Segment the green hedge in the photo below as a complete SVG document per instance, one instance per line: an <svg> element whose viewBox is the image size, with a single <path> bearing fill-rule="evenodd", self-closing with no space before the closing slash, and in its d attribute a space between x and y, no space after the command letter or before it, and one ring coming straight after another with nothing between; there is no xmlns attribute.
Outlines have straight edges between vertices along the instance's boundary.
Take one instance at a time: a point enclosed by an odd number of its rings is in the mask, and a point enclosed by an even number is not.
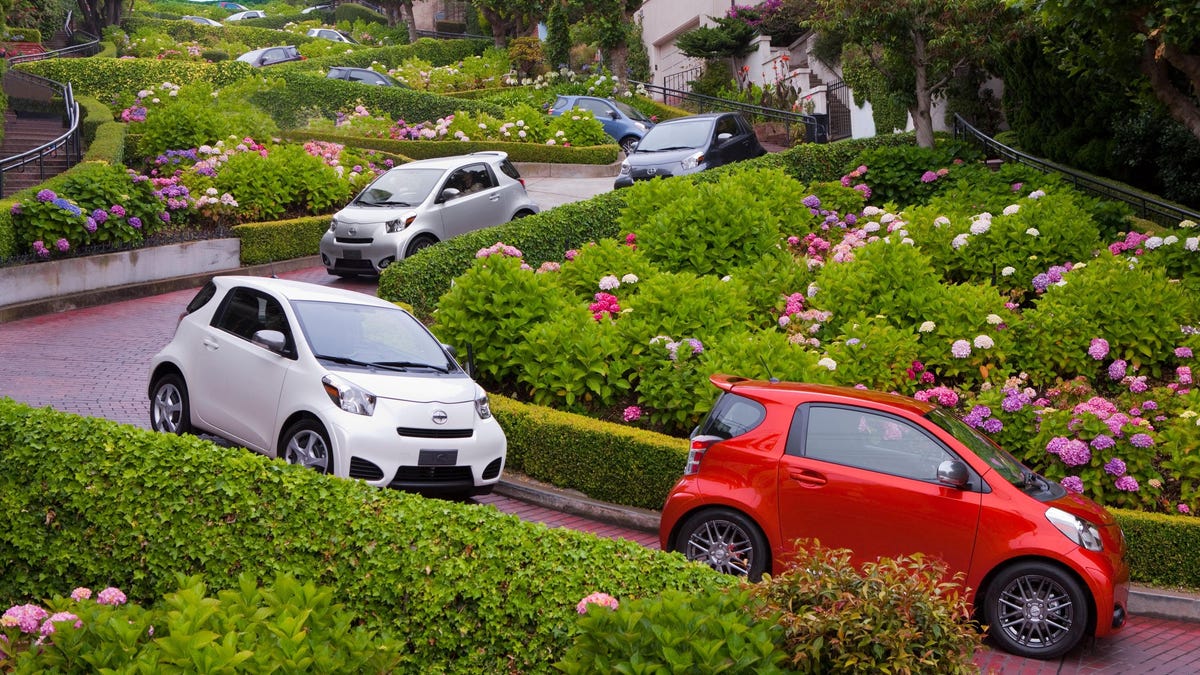
<svg viewBox="0 0 1200 675"><path fill-rule="evenodd" d="M284 63L271 68L282 70L304 70L319 69L324 70L332 66L370 67L374 62L389 67L394 67L411 58L418 58L432 63L435 67L454 64L468 57L481 55L486 48L492 45L492 41L477 39L449 40L437 40L430 38L421 38L412 44L371 48L357 48L351 52L309 59L305 61ZM352 6L347 4L338 7Z"/></svg>
<svg viewBox="0 0 1200 675"><path fill-rule="evenodd" d="M378 150L414 159L425 159L458 155L487 150L505 151L513 162L546 162L560 164L592 164L607 165L616 161L620 148L616 145L584 147L564 147L539 144L485 141L413 141L366 137L347 136L343 134L314 132L301 129L282 132L282 138L293 141L324 140L357 148Z"/></svg>
<svg viewBox="0 0 1200 675"><path fill-rule="evenodd" d="M232 227L233 235L239 239L241 248L240 256L242 265L254 265L314 255L318 253L320 241L325 231L329 228L330 216L324 215L277 221L245 224Z"/></svg>
<svg viewBox="0 0 1200 675"><path fill-rule="evenodd" d="M396 87L382 87L328 78L321 74L291 70L273 70L271 75L278 75L286 86L260 89L250 97L251 102L268 112L280 127L285 129L303 126L314 115L333 119L337 112L350 110L359 103L374 111L383 111L395 118L434 120L462 110L476 114L482 112L499 117L503 117L503 110L493 105L468 101Z"/></svg>
<svg viewBox="0 0 1200 675"><path fill-rule="evenodd" d="M35 28L11 27L7 26L3 28L2 40L7 41L27 42L42 43L42 35L40 30Z"/></svg>
<svg viewBox="0 0 1200 675"><path fill-rule="evenodd" d="M135 602L149 603L177 588L176 574L202 574L213 590L235 587L243 570L268 580L281 573L326 586L370 628L386 630L404 640L405 672L548 672L577 634L575 603L598 590L622 599L656 596L668 589L694 591L734 582L706 568L631 542L525 522L487 506L433 500L323 475L236 448L221 447L200 438L165 435L103 420L32 408L4 399L0 401L0 507L6 515L0 534L0 601L8 605L69 593L75 586L118 586Z"/></svg>
<svg viewBox="0 0 1200 675"><path fill-rule="evenodd" d="M379 279L378 296L393 302L403 302L412 306L416 314L427 318L431 316L441 295L448 289L452 279L466 271L474 260L476 252L499 241L515 246L523 252L526 261L535 268L547 260L561 261L566 250L579 247L588 242L618 236L617 217L626 203L622 191L612 191L582 202L564 204L544 212L495 227L464 234L426 249L387 268Z"/></svg>
<svg viewBox="0 0 1200 675"><path fill-rule="evenodd" d="M220 42L245 44L249 49L254 49L285 44L298 45L316 40L304 34L282 33L274 28L257 25L225 25L221 27L205 26L189 21L152 18L135 14L126 17L122 22L122 28L131 35L142 28L165 34L180 42L198 42L202 44L211 44L215 35Z"/></svg>
<svg viewBox="0 0 1200 675"><path fill-rule="evenodd" d="M149 59L58 58L19 64L15 68L59 82L71 82L75 96L92 96L102 101L117 100L119 96L135 94L139 90L156 88L164 82L183 84L203 81L221 87L246 78L257 71L247 63L232 61L213 63Z"/></svg>
<svg viewBox="0 0 1200 675"><path fill-rule="evenodd" d="M106 121L97 128L93 139L88 145L83 157L83 161L102 161L111 164L124 164L128 125L114 121Z"/></svg>
<svg viewBox="0 0 1200 675"><path fill-rule="evenodd" d="M672 488L682 474L688 454L688 443L678 438L529 404L493 395L491 399L492 409L505 431L509 444L507 467L559 487L577 490L593 498L611 503L660 510Z"/></svg>
<svg viewBox="0 0 1200 675"><path fill-rule="evenodd" d="M76 99L80 106L81 116L80 129L85 147L91 144L96 136L97 128L103 124L114 120L113 110L93 96L78 96Z"/></svg>
<svg viewBox="0 0 1200 675"><path fill-rule="evenodd" d="M388 21L386 16L367 8L357 4L346 2L338 4L334 11L334 23L345 21L352 24L357 21L387 25Z"/></svg>
<svg viewBox="0 0 1200 675"><path fill-rule="evenodd" d="M0 200L0 260L14 256L19 253L17 239L11 212L12 206L20 200L12 197Z"/></svg>
<svg viewBox="0 0 1200 675"><path fill-rule="evenodd" d="M1179 516L1149 513L1120 509L1110 509L1123 529L1126 537L1133 581L1160 587L1181 587L1200 590L1200 567L1195 566L1196 552L1200 550L1200 520L1192 516Z"/></svg>

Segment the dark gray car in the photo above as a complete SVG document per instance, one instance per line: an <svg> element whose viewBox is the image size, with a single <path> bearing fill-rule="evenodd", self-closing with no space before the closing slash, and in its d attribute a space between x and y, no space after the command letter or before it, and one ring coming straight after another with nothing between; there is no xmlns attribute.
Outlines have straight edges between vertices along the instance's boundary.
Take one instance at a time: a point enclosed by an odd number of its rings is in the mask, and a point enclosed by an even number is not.
<svg viewBox="0 0 1200 675"><path fill-rule="evenodd" d="M730 163L758 157L766 153L752 127L738 112L717 112L690 116L662 121L649 130L623 162L615 184L616 188L631 186L635 181L689 174Z"/></svg>

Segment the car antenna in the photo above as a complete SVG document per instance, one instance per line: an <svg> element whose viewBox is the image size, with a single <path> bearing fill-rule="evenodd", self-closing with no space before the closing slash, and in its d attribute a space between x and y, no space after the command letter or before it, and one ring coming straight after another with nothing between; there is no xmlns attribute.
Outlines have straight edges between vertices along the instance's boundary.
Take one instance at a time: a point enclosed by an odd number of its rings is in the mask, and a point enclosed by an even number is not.
<svg viewBox="0 0 1200 675"><path fill-rule="evenodd" d="M759 359L768 375L768 381L772 383L777 383L781 380L773 376L771 372L770 368L760 353Z"/></svg>

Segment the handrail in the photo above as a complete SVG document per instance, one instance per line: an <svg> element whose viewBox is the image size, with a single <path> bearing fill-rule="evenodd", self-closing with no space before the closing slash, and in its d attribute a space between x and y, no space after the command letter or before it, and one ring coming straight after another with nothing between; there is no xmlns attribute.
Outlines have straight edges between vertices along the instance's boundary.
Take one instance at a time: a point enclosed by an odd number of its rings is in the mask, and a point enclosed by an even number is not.
<svg viewBox="0 0 1200 675"><path fill-rule="evenodd" d="M80 124L80 108L78 102L74 97L71 83L62 84L33 74L19 71L7 71L6 76L30 80L33 84L50 89L57 89L63 97L68 119L68 130L57 138L28 151L11 157L0 159L0 194L3 194L4 177L7 172L24 167L34 162L38 164L39 178L46 179L44 158L56 153L61 149L65 151L68 162L78 161L82 155Z"/></svg>
<svg viewBox="0 0 1200 675"><path fill-rule="evenodd" d="M481 39L492 40L492 36L487 36L468 33L452 33L440 31L418 30L417 33L419 37L427 37L439 39Z"/></svg>
<svg viewBox="0 0 1200 675"><path fill-rule="evenodd" d="M1038 169L1045 173L1061 173L1075 188L1100 197L1120 201L1132 206L1138 216L1165 226L1175 227L1183 220L1200 221L1200 213L1141 194L1112 183L1100 180L1027 154L998 142L977 129L956 113L954 121L954 135L955 139L970 138L981 144L987 153Z"/></svg>
<svg viewBox="0 0 1200 675"><path fill-rule="evenodd" d="M80 34L90 39L86 42L66 47L56 50L34 54L26 54L9 57L7 61L10 67L17 64L53 58L65 57L74 55L91 56L103 51L99 44L99 39L84 31L72 31L70 35Z"/></svg>
<svg viewBox="0 0 1200 675"><path fill-rule="evenodd" d="M788 125L795 123L805 125L805 139L810 142L825 143L829 141L827 125L814 115L781 110L704 95L631 80L630 83L649 92L661 94L664 98L668 97L698 103L702 112L706 109L732 110L781 121Z"/></svg>

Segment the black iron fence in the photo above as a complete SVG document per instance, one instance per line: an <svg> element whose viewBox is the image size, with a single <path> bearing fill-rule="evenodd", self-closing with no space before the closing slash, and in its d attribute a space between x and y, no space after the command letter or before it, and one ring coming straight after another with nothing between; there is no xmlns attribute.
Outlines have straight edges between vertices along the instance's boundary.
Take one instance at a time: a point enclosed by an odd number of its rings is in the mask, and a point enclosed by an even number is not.
<svg viewBox="0 0 1200 675"><path fill-rule="evenodd" d="M632 81L631 84L644 89L649 93L659 95L664 100L674 100L687 104L699 112L722 111L738 111L754 119L783 123L787 134L791 139L793 127L802 128L804 132L804 140L808 142L825 143L829 141L828 125L815 115L781 110L669 88L662 86Z"/></svg>
<svg viewBox="0 0 1200 675"><path fill-rule="evenodd" d="M698 66L693 68L679 72L669 74L663 77L663 87L666 89L687 92L691 91L691 82L701 76L703 68ZM682 103L682 100L671 98L663 100L668 105L677 106Z"/></svg>
<svg viewBox="0 0 1200 675"><path fill-rule="evenodd" d="M76 56L91 56L99 53L102 49L98 38L84 31L74 31L71 27L73 15L69 10L63 28L63 30L71 41L78 36L82 38L82 42L59 49L40 53L19 55L7 58L7 62L10 67L16 64L53 58Z"/></svg>
<svg viewBox="0 0 1200 675"><path fill-rule="evenodd" d="M827 86L826 95L826 106L828 115L830 140L840 140L852 137L852 121L853 95L849 85L841 80Z"/></svg>
<svg viewBox="0 0 1200 675"><path fill-rule="evenodd" d="M41 88L49 92L51 96L60 96L64 103L67 122L67 130L57 138L25 152L11 157L0 159L0 194L3 194L5 176L12 171L24 171L36 168L40 181L49 178L45 170L46 159L63 152L69 164L73 164L79 161L82 155L82 143L80 129L80 110L78 102L74 98L71 83L63 84L35 75L18 71L9 71L4 74L5 90L9 89L11 81L19 81L24 88Z"/></svg>
<svg viewBox="0 0 1200 675"><path fill-rule="evenodd" d="M1175 204L1171 204L1116 184L1057 165L1004 145L983 133L956 114L954 122L954 135L956 139L971 140L981 145L988 157L998 158L1032 167L1046 173L1057 173L1079 190L1102 198L1123 202L1131 206L1138 217L1166 226L1176 226L1183 220L1200 221L1200 213Z"/></svg>

